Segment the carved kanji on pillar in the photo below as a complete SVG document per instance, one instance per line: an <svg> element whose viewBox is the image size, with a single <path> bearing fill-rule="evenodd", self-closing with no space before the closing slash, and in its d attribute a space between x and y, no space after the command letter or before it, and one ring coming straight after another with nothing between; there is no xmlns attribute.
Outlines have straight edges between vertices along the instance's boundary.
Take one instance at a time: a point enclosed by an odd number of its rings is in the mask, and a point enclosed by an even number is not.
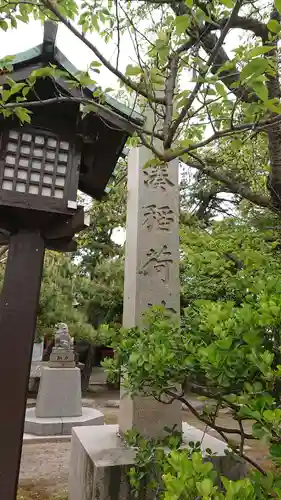
<svg viewBox="0 0 281 500"><path fill-rule="evenodd" d="M144 218L143 225L145 227L150 231L154 229L158 229L162 231L167 231L171 230L173 223L175 219L173 210L168 206L157 206L154 204L143 207L143 214Z"/></svg>
<svg viewBox="0 0 281 500"><path fill-rule="evenodd" d="M179 272L179 197L178 174L178 161L159 166L147 166L151 156L150 151L144 147L133 149L129 154L128 177L128 194L127 217L125 275L123 327L141 326L144 314L151 306L163 306L175 319L179 318L180 295ZM120 430L122 434L131 428L150 437L161 437L165 435L165 428L172 428L175 424L180 431L181 425L181 409L178 401L170 405L164 405L153 399L138 396L132 400L121 392L120 413Z"/></svg>
<svg viewBox="0 0 281 500"><path fill-rule="evenodd" d="M165 283L169 283L170 273L170 266L173 262L171 257L172 253L168 250L167 245L163 245L160 249L157 250L152 248L146 253L147 259L140 272L144 275L152 274L157 272L161 280Z"/></svg>
<svg viewBox="0 0 281 500"><path fill-rule="evenodd" d="M145 175L144 183L149 187L155 188L159 188L165 192L171 187L175 186L174 182L171 179L169 175L169 167L168 163L163 165L155 166L148 168L144 170L144 177Z"/></svg>

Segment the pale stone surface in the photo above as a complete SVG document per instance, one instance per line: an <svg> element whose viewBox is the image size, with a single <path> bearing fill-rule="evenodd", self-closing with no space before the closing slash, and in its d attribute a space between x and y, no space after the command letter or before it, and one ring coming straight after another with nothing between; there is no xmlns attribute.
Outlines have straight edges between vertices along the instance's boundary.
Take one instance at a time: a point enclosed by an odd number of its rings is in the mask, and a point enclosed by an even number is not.
<svg viewBox="0 0 281 500"><path fill-rule="evenodd" d="M60 417L44 418L38 418L35 412L35 408L28 408L26 411L24 432L37 435L58 435L62 434L62 423Z"/></svg>
<svg viewBox="0 0 281 500"><path fill-rule="evenodd" d="M161 166L146 166L147 161L151 158L151 153L147 148L142 146L130 151L128 159L128 186L125 271L123 325L126 329L141 324L143 313L151 306L164 306L175 318L179 317L180 299L179 266L179 203L178 164L177 160ZM149 437L161 437L165 434L164 427L171 428L175 426L181 431L181 406L179 402L175 402L171 405L164 405L151 398L136 398L132 401L128 395L121 394L119 424L121 433L125 433L129 428L133 428Z"/></svg>
<svg viewBox="0 0 281 500"><path fill-rule="evenodd" d="M109 400L104 403L104 407L111 408L119 408L120 406L120 400Z"/></svg>
<svg viewBox="0 0 281 500"><path fill-rule="evenodd" d="M104 423L104 417L103 413L96 409L87 407L82 407L82 415L79 417L61 417L62 423L62 434L66 435L70 435L73 427L80 426L88 426L95 425L102 426Z"/></svg>
<svg viewBox="0 0 281 500"><path fill-rule="evenodd" d="M130 467L134 462L135 454L134 450L127 446L123 440L117 435L118 431L118 425L109 425L96 428L74 428L72 432L72 442L70 464L69 487L69 500L129 500L130 494L127 474ZM209 447L217 456L212 460L217 469L230 479L236 479L244 475L246 471L244 464L239 463L231 456L223 454L227 446L217 439L206 434L199 430L184 423L183 428L184 435L183 446L192 441L202 441L202 451Z"/></svg>
<svg viewBox="0 0 281 500"><path fill-rule="evenodd" d="M42 361L43 352L44 348L44 342L34 342L33 346L32 357L32 362L38 362Z"/></svg>
<svg viewBox="0 0 281 500"><path fill-rule="evenodd" d="M135 454L133 450L127 448L123 441L117 436L118 426L116 425L100 426L97 433L94 428L74 428L72 432L72 441L70 462L69 485L69 500L88 500L127 499L128 488L127 473L129 466L133 463Z"/></svg>
<svg viewBox="0 0 281 500"><path fill-rule="evenodd" d="M35 378L41 378L42 372L42 371L44 368L49 366L49 361L42 361L40 362L32 362L31 364L30 379ZM83 369L84 365L85 364L79 363L78 363L77 367L81 370Z"/></svg>
<svg viewBox="0 0 281 500"><path fill-rule="evenodd" d="M82 415L77 417L60 417L40 418L36 416L35 408L29 408L26 410L25 425L24 429L25 433L37 436L48 436L71 435L72 428L78 426L90 426L97 425L102 426L104 423L104 415L98 410L92 408L84 407L82 409Z"/></svg>
<svg viewBox="0 0 281 500"><path fill-rule="evenodd" d="M176 424L176 430L181 431L182 425L181 403L177 400L172 404L164 405L151 397L135 396L133 399L121 390L120 408L119 419L120 433L125 434L129 429L133 428L137 430L140 434L149 438L164 438L167 433L165 429L173 429Z"/></svg>
<svg viewBox="0 0 281 500"><path fill-rule="evenodd" d="M82 415L81 392L81 380L79 368L54 368L46 367L42 372L36 407L36 416L41 418L60 417L77 417Z"/></svg>
<svg viewBox="0 0 281 500"><path fill-rule="evenodd" d="M24 433L23 438L23 443L26 444L55 443L66 442L70 442L71 440L71 435L55 435L39 436L32 434Z"/></svg>
<svg viewBox="0 0 281 500"><path fill-rule="evenodd" d="M139 147L130 151L128 158L128 198L127 202L126 247L124 296L123 326L129 328L141 324L142 315L149 307L162 305L175 314L179 314L180 300L179 265L179 213L178 160L160 167L144 167L146 163L151 157L150 151L144 147Z"/></svg>
<svg viewBox="0 0 281 500"><path fill-rule="evenodd" d="M75 367L75 357L73 349L59 348L53 348L50 356L49 367L54 368L58 368L69 367L67 368Z"/></svg>
<svg viewBox="0 0 281 500"><path fill-rule="evenodd" d="M31 363L30 378L40 378L42 374L42 370L46 367L48 366L48 362L42 361L40 362L33 362Z"/></svg>
<svg viewBox="0 0 281 500"><path fill-rule="evenodd" d="M93 367L92 370L90 378L89 385L106 385L107 381L107 373L103 367Z"/></svg>

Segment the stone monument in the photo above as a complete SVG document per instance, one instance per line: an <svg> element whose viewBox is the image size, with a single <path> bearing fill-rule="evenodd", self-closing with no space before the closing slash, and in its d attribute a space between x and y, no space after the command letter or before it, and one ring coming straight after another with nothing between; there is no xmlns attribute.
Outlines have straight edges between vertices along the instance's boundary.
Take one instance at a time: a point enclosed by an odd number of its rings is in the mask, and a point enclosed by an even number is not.
<svg viewBox="0 0 281 500"><path fill-rule="evenodd" d="M180 298L179 265L179 198L178 159L166 165L146 167L147 163L151 157L150 151L143 146L130 151L128 161L128 195L125 272L123 325L127 328L141 325L143 315L150 306L164 306L174 317L179 320ZM165 427L172 429L176 426L179 431L182 427L181 404L177 401L170 405L165 405L158 402L153 398L138 396L132 399L121 390L119 426L121 434L132 428L141 434L151 438L161 438L166 434Z"/></svg>
<svg viewBox="0 0 281 500"><path fill-rule="evenodd" d="M152 154L148 148L141 146L130 151L128 159L128 186L124 299L123 325L128 328L141 325L143 314L149 307L161 305L174 316L175 321L179 320L180 305L179 255L179 160L159 166L149 164ZM165 405L149 397L139 396L132 398L121 391L119 425L109 425L96 428L73 428L69 486L69 500L126 500L130 498L127 473L134 460L134 450L127 446L122 436L128 430L133 428L141 434L151 438L162 438L166 433L165 428L176 428L183 431L183 444L193 441L201 441L203 449L209 447L218 454L218 459L226 459L224 452L226 445L220 441L187 424L182 425L181 406L178 401Z"/></svg>
<svg viewBox="0 0 281 500"><path fill-rule="evenodd" d="M55 345L52 351L50 358L49 366L43 369L35 408L28 408L26 411L25 426L25 432L37 435L70 435L72 426L87 425L99 425L104 423L103 414L97 410L86 407L82 407L81 390L81 378L80 369L75 366L75 359L73 345L73 339L69 336L68 326L64 323L58 323L55 327Z"/></svg>

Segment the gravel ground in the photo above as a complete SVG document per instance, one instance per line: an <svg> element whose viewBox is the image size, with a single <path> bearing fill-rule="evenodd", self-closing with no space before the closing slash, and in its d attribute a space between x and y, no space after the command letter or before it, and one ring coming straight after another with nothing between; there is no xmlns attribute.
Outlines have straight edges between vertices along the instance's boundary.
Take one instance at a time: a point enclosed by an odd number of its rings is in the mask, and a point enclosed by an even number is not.
<svg viewBox="0 0 281 500"><path fill-rule="evenodd" d="M71 442L58 443L30 444L24 444L23 446L19 486L29 491L34 492L35 496L30 497L42 500L48 499L52 494L59 494L67 490L68 478L68 471ZM83 400L83 404L87 403L87 406L93 406L101 411L105 416L105 422L109 424L116 423L118 414L118 408L110 408L106 406L107 401L116 401L119 397L119 391L105 391L96 393L90 396L87 401ZM29 402L34 405L34 400Z"/></svg>
<svg viewBox="0 0 281 500"><path fill-rule="evenodd" d="M66 443L61 443L34 444L27 444L23 446L22 459L20 475L20 486L33 490L33 489L50 495L55 493L59 493L67 488L68 478L68 468L70 452L70 442Z"/></svg>

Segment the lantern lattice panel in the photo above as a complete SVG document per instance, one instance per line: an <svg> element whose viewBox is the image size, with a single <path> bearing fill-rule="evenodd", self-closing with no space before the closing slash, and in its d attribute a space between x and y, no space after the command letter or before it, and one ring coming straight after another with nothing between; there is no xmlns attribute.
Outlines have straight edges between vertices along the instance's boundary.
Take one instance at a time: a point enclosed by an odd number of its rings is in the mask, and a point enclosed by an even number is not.
<svg viewBox="0 0 281 500"><path fill-rule="evenodd" d="M46 134L19 132L12 129L9 133L9 138L6 145L4 174L2 181L2 189L6 190L45 196L52 197L59 199L64 197L64 193L70 153L69 155L70 144L66 141L61 141L54 137L44 135Z"/></svg>

